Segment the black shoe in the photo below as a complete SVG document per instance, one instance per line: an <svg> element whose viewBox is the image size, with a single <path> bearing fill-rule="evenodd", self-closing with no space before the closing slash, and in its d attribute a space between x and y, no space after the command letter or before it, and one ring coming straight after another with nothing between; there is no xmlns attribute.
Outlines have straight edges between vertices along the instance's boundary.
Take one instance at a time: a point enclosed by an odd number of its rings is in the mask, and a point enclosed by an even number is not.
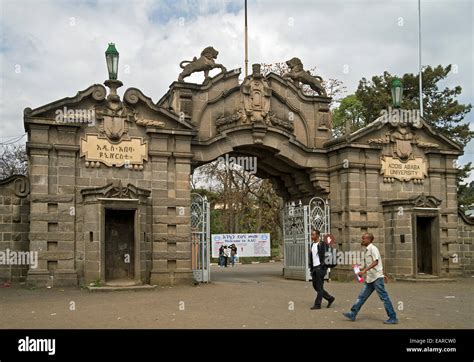
<svg viewBox="0 0 474 362"><path fill-rule="evenodd" d="M335 297L332 298L332 299L328 301L328 302L327 308L331 308L330 307L333 303L335 301Z"/></svg>
<svg viewBox="0 0 474 362"><path fill-rule="evenodd" d="M321 306L313 306L309 309L314 310L322 309L321 308Z"/></svg>

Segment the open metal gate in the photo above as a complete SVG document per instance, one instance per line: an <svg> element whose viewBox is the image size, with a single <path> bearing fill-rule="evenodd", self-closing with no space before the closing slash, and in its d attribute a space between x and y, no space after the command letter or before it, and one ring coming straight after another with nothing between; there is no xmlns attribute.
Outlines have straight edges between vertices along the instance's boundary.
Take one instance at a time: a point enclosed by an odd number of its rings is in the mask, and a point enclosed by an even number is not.
<svg viewBox="0 0 474 362"><path fill-rule="evenodd" d="M197 282L210 282L210 206L205 195L204 197L196 193L191 193L191 232L192 254L192 267L194 278Z"/></svg>
<svg viewBox="0 0 474 362"><path fill-rule="evenodd" d="M310 281L310 275L308 267L308 253L311 242L310 238L311 234L311 229L316 229L320 231L322 237L330 232L330 211L328 201L318 197L314 197L310 201L308 205L303 205L300 201L297 205L293 202L288 204L284 207L282 212L283 228L284 250L284 278Z"/></svg>

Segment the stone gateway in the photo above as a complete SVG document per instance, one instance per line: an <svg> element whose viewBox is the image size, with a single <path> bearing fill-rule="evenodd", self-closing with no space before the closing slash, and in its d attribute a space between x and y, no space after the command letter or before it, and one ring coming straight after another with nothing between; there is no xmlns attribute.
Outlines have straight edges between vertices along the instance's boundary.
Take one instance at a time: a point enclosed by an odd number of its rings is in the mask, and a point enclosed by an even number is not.
<svg viewBox="0 0 474 362"><path fill-rule="evenodd" d="M29 265L0 265L0 281L25 282L32 285L87 285L92 282L124 284L149 284L168 285L193 283L190 176L195 168L222 157L245 155L258 159L256 175L271 180L278 194L286 201L306 203L315 196L329 200L331 230L339 251L359 251L361 232L374 233L383 257L386 272L395 276L415 277L428 273L435 277L456 276L473 273L472 252L473 222L458 213L455 160L463 153L461 146L430 128L421 118L417 124L387 122L382 116L366 127L342 138L332 138L330 100L320 85L321 78L305 72L299 59L293 58L290 72L283 77L273 73L263 76L258 65L254 65L252 74L239 83L240 69L230 71L215 62L218 52L209 46L200 57L187 63L178 79L156 103L136 88L126 89L122 99L114 92L120 81L107 81L111 94L101 84L95 84L77 94L34 109L25 108L24 125L28 135L29 176L12 176L0 182L0 251L34 252L38 257L36 268ZM204 70L206 78L203 84L185 83L183 77ZM58 112L93 115L88 121L58 117ZM335 276L353 278L351 267L337 266ZM310 85L320 95L308 95L303 92L300 82ZM216 66L222 71L210 78L208 71Z"/></svg>

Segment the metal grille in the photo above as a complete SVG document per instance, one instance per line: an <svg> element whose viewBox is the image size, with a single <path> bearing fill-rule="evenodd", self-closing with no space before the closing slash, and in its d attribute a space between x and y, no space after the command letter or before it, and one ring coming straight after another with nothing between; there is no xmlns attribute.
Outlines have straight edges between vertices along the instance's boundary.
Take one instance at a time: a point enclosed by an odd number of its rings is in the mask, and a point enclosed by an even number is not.
<svg viewBox="0 0 474 362"><path fill-rule="evenodd" d="M320 231L322 236L330 233L330 217L329 206L328 201L323 199L319 197L313 197L309 203L309 207L310 227Z"/></svg>
<svg viewBox="0 0 474 362"><path fill-rule="evenodd" d="M282 211L284 247L284 275L286 279L310 280L310 275L308 265L308 255L310 244L311 229L316 229L320 231L322 236L330 232L330 214L328 201L318 197L314 197L310 201L308 205L302 205L301 200L297 205L293 202L286 205Z"/></svg>
<svg viewBox="0 0 474 362"><path fill-rule="evenodd" d="M192 254L192 266L194 278L197 282L210 282L210 207L206 197L203 197L196 193L191 193L191 232Z"/></svg>
<svg viewBox="0 0 474 362"><path fill-rule="evenodd" d="M284 277L290 279L301 279L308 280L307 271L308 256L306 252L308 244L308 230L307 219L308 211L307 206L303 206L301 202L297 205L293 202L286 205L283 210L283 225L284 247Z"/></svg>

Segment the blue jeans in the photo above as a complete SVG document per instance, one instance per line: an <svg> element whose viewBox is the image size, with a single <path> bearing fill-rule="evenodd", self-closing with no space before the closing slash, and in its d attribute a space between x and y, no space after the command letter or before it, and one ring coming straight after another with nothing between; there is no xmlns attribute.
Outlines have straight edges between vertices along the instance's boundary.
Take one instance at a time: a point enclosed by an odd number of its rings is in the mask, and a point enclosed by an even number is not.
<svg viewBox="0 0 474 362"><path fill-rule="evenodd" d="M219 256L219 266L224 266L224 258L225 260L224 256Z"/></svg>
<svg viewBox="0 0 474 362"><path fill-rule="evenodd" d="M393 307L388 294L385 289L384 282L384 278L380 277L371 283L365 283L363 288L351 310L353 316L355 317L365 302L375 290L378 294L382 302L383 301L386 312L389 318L396 319L396 314Z"/></svg>

